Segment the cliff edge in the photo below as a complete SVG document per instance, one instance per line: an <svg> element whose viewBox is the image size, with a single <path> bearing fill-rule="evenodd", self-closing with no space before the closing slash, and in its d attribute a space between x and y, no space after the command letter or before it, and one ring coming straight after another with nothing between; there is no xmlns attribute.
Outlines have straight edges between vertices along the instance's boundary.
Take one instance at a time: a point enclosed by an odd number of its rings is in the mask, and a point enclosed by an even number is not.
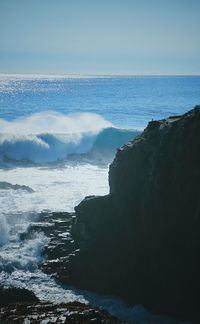
<svg viewBox="0 0 200 324"><path fill-rule="evenodd" d="M110 166L109 176L110 192L106 197L87 197L75 208L76 214L76 219L72 229L72 234L80 250L70 257L69 264L69 281L77 286L102 293L114 294L122 298L132 305L141 304L153 312L191 320L200 320L199 292L200 288L200 145L200 105L182 116L170 117L164 120L150 122L142 134L135 139L119 149L113 162Z"/></svg>

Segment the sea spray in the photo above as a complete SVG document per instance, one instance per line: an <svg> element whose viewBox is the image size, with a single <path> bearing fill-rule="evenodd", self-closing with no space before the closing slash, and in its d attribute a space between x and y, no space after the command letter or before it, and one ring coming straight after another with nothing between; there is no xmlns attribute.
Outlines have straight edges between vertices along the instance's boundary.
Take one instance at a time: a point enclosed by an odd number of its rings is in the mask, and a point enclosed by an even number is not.
<svg viewBox="0 0 200 324"><path fill-rule="evenodd" d="M80 134L86 132L90 132L95 133L99 131L104 128L111 127L112 124L101 116L97 114L88 112L71 114L66 115L58 112L52 111L43 111L45 112L35 113L27 117L22 118L18 118L11 121L8 121L4 119L0 119L0 127L1 133L10 134L25 134L23 135L32 134L48 133L55 134L53 133L68 134Z"/></svg>
<svg viewBox="0 0 200 324"><path fill-rule="evenodd" d="M48 238L42 233L35 233L31 239L23 241L20 240L12 242L5 246L0 250L0 271L4 271L10 273L16 270L31 271L36 271L38 268L38 264L45 258L42 254L43 249L44 245L48 243Z"/></svg>
<svg viewBox="0 0 200 324"><path fill-rule="evenodd" d="M87 152L91 149L97 134L104 128L112 126L113 125L99 115L90 113L74 114L66 115L55 112L40 112L25 118L21 118L10 121L0 119L0 127L1 131L0 136L0 158L1 162L10 161L27 161L37 163L42 163L66 160L70 154L82 154Z"/></svg>
<svg viewBox="0 0 200 324"><path fill-rule="evenodd" d="M38 164L58 162L67 160L71 155L75 160L78 154L88 158L103 160L110 162L115 154L116 148L120 146L137 135L139 131L117 129L113 127L111 123L100 116L96 114L86 113L70 115L66 115L54 112L44 112L35 114L29 117L16 119L10 122L0 119L0 166L5 168L5 163L12 163L13 167L15 162L28 163L36 163Z"/></svg>
<svg viewBox="0 0 200 324"><path fill-rule="evenodd" d="M2 246L6 244L9 240L8 227L5 216L1 214L0 215L0 246Z"/></svg>

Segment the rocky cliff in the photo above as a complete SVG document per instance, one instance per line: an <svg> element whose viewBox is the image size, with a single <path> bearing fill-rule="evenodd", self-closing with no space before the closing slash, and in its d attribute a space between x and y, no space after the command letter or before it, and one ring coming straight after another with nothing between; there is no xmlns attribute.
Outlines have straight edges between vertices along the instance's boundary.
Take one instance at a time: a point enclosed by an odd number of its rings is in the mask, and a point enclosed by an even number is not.
<svg viewBox="0 0 200 324"><path fill-rule="evenodd" d="M196 106L193 110L181 116L171 117L165 120L151 121L141 135L119 149L109 171L110 194L103 197L87 197L76 208L76 219L72 231L73 236L79 247L79 252L70 258L69 267L69 274L70 282L80 287L104 293L114 294L121 297L131 304L142 304L148 309L161 314L176 316L180 318L200 320L199 292L200 288L200 145L200 106Z"/></svg>

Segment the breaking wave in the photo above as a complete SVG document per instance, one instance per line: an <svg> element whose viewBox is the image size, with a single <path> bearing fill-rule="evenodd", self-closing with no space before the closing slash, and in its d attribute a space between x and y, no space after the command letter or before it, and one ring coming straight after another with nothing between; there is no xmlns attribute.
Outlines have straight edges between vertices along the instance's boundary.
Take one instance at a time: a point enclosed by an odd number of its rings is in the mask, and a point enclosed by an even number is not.
<svg viewBox="0 0 200 324"><path fill-rule="evenodd" d="M1 249L0 254L0 272L3 271L10 273L18 269L18 270L33 271L38 269L38 265L43 259L42 252L44 245L48 242L48 238L43 235L43 233L35 233L35 236L31 239L24 242L19 240L9 242L5 242L8 244Z"/></svg>
<svg viewBox="0 0 200 324"><path fill-rule="evenodd" d="M10 161L40 163L49 163L63 161L73 157L83 155L89 158L102 158L108 156L113 156L116 148L120 146L137 135L139 131L115 129L112 124L99 115L91 113L86 113L67 115L55 112L41 112L26 118L14 120L9 122L0 118L0 157L1 165Z"/></svg>

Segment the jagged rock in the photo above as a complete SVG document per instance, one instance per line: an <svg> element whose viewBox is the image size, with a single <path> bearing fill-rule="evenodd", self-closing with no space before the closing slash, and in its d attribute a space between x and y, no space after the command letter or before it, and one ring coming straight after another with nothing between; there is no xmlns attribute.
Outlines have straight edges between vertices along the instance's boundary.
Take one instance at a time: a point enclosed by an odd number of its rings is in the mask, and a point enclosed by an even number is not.
<svg viewBox="0 0 200 324"><path fill-rule="evenodd" d="M23 303L13 305L9 305L6 307L0 309L0 322L5 324L20 323L32 323L36 324L43 323L66 323L79 324L86 323L84 324L95 323L100 323L105 324L110 323L117 324L124 323L111 315L106 311L95 308L90 305L86 305L78 302L71 302L73 303L55 305L50 303L44 303L38 302L33 304Z"/></svg>
<svg viewBox="0 0 200 324"><path fill-rule="evenodd" d="M21 233L20 237L22 240L30 238L36 234L34 233L43 232L49 239L48 243L44 247L43 253L46 257L46 260L40 265L43 271L49 274L55 274L56 277L61 277L66 280L68 279L67 263L70 256L74 254L77 249L77 245L72 238L71 234L71 230L72 224L74 220L74 213L62 212L44 212L40 213L35 221L31 223L25 233Z"/></svg>
<svg viewBox="0 0 200 324"><path fill-rule="evenodd" d="M81 250L69 258L69 281L80 287L100 292L118 295L132 304L142 304L148 309L161 314L170 315L191 320L200 320L199 292L200 288L200 147L200 105L182 116L171 117L165 120L150 122L144 132L134 140L119 149L111 166L109 174L110 194L104 197L87 197L76 209L76 219L72 228L72 235Z"/></svg>

